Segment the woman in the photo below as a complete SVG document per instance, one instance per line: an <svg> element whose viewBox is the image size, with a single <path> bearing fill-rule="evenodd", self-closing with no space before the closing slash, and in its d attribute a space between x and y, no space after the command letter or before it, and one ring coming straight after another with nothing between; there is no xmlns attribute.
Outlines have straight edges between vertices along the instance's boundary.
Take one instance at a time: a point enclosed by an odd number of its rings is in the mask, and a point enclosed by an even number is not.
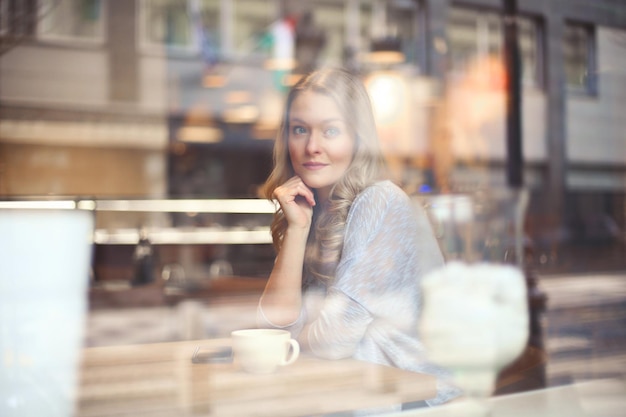
<svg viewBox="0 0 626 417"><path fill-rule="evenodd" d="M424 212L414 205L404 192L385 177L386 171L368 95L361 81L355 76L341 69L327 69L311 73L296 84L288 95L282 123L274 148L274 169L262 189L266 197L279 203L271 228L277 257L259 304L258 317L260 326L289 329L304 348L321 357L335 359L349 357L442 376L443 371L425 361L423 349L417 334L417 321L420 309L419 279L427 272L442 265L443 259ZM432 405L442 402L454 395L452 388L442 382L438 397L428 402Z"/></svg>

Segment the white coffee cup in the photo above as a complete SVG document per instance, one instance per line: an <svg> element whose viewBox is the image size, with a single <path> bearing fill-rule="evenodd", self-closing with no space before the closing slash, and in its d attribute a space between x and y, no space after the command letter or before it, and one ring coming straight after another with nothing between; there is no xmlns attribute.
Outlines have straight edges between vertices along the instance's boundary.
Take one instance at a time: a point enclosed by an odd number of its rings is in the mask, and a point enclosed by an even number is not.
<svg viewBox="0 0 626 417"><path fill-rule="evenodd" d="M274 329L244 329L231 332L234 360L242 369L248 372L258 374L266 374L275 372L279 366L285 366L293 363L299 357L300 347L296 340L291 338L290 332L286 330Z"/></svg>

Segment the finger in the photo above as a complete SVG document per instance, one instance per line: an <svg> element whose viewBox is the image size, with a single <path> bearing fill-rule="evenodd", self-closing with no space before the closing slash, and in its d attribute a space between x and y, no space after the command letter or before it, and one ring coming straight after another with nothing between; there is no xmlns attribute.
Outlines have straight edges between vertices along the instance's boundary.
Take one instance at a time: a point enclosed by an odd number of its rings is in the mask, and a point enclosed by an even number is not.
<svg viewBox="0 0 626 417"><path fill-rule="evenodd" d="M305 199L311 206L315 206L316 204L314 192L299 178L301 177L297 177L299 181L298 180L298 185L299 195L300 195L305 198Z"/></svg>
<svg viewBox="0 0 626 417"><path fill-rule="evenodd" d="M301 196L310 206L314 206L316 204L313 191L302 181L300 177L294 176L288 180L282 185L276 188L274 192L274 197L280 201L287 203L289 202L296 201L296 196Z"/></svg>

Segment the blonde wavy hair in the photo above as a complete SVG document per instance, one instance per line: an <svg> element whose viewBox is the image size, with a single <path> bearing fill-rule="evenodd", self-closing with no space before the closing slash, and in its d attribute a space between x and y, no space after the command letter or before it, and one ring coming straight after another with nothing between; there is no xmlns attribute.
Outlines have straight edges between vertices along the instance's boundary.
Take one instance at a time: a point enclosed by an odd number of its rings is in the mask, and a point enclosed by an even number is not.
<svg viewBox="0 0 626 417"><path fill-rule="evenodd" d="M332 188L327 204L317 204L314 208L312 225L307 244L303 269L304 285L311 279L332 280L342 251L346 221L349 210L354 200L360 192L370 185L386 177L386 169L383 155L381 150L369 96L362 82L358 76L339 68L328 68L312 72L301 79L292 88L288 94L280 128L274 144L274 168L261 189L262 196L273 201L274 190L295 175L288 151L289 120L291 106L296 97L302 92L309 91L326 95L335 101L355 140L354 154L350 165L342 177ZM287 225L286 219L280 207L275 212L271 227L271 231L275 250L280 250Z"/></svg>

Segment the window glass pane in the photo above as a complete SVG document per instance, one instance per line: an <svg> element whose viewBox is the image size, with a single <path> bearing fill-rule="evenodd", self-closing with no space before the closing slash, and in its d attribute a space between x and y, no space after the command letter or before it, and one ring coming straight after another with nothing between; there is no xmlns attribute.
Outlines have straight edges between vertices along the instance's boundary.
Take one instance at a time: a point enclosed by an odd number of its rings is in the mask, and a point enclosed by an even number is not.
<svg viewBox="0 0 626 417"><path fill-rule="evenodd" d="M450 47L450 71L454 73L461 73L466 71L479 54L479 20L476 12L470 10L459 8L451 8L448 29L448 35Z"/></svg>
<svg viewBox="0 0 626 417"><path fill-rule="evenodd" d="M8 33L9 11L9 2L7 1L0 1L0 35L2 35L6 33Z"/></svg>
<svg viewBox="0 0 626 417"><path fill-rule="evenodd" d="M538 87L540 78L538 48L539 43L538 24L531 19L525 19L523 18L518 20L518 37L522 66L522 79L524 84Z"/></svg>
<svg viewBox="0 0 626 417"><path fill-rule="evenodd" d="M371 1L361 0L359 7L359 42L358 49L357 53L361 54L369 51L370 45L369 43L371 38L372 22L372 5Z"/></svg>
<svg viewBox="0 0 626 417"><path fill-rule="evenodd" d="M42 10L50 10L38 24L37 31L39 38L48 39L100 40L103 38L103 5L101 0L40 0Z"/></svg>
<svg viewBox="0 0 626 417"><path fill-rule="evenodd" d="M141 7L142 30L141 37L143 44L175 47L194 47L192 30L188 10L187 0L142 0Z"/></svg>
<svg viewBox="0 0 626 417"><path fill-rule="evenodd" d="M457 7L452 7L450 15L448 31L450 47L450 71L454 74L462 74L478 59L488 56L502 58L503 50L503 31L501 15L495 12L481 11ZM530 86L540 86L539 39L539 31L537 21L528 17L518 16L518 38L522 68L522 79L524 84Z"/></svg>
<svg viewBox="0 0 626 417"><path fill-rule="evenodd" d="M271 0L237 0L233 2L233 45L235 55L249 58L250 54L259 53L267 56L267 45L265 45L264 40L268 34L271 26L279 17L278 2Z"/></svg>
<svg viewBox="0 0 626 417"><path fill-rule="evenodd" d="M479 49L481 41L482 42L486 43L486 49L485 53L489 55L501 55L503 48L503 31L502 29L500 15L494 13L484 14L483 19L479 19L479 27L481 32L484 32L484 39L479 42Z"/></svg>
<svg viewBox="0 0 626 417"><path fill-rule="evenodd" d="M220 0L190 0L196 3L192 7L192 23L196 32L197 37L200 41L200 45L203 58L208 65L213 64L217 62L222 49L221 44L220 9ZM195 12L199 15L194 15Z"/></svg>
<svg viewBox="0 0 626 417"><path fill-rule="evenodd" d="M318 67L320 63L320 57L326 48L328 40L326 31L319 25L316 14L310 10L306 10L299 18L295 30L295 53L296 65L295 72L299 74L305 73Z"/></svg>
<svg viewBox="0 0 626 417"><path fill-rule="evenodd" d="M564 60L567 85L570 90L587 91L590 89L588 73L591 73L589 66L590 66L592 53L592 37L591 30L587 26L574 24L567 24L565 27L564 42L563 48L564 52Z"/></svg>
<svg viewBox="0 0 626 417"><path fill-rule="evenodd" d="M337 2L315 2L315 5L309 9L314 18L316 24L324 35L325 39L323 48L320 54L320 58L325 64L338 65L342 64L343 50L345 42L345 24L346 18L344 4Z"/></svg>
<svg viewBox="0 0 626 417"><path fill-rule="evenodd" d="M401 42L401 48L407 63L417 64L417 55L416 57L418 37L419 36L418 27L417 3L414 1L396 0L388 3L388 30L392 36L397 36Z"/></svg>
<svg viewBox="0 0 626 417"><path fill-rule="evenodd" d="M201 0L200 5L201 23L205 31L212 33L215 37L219 36L220 28L220 0Z"/></svg>

